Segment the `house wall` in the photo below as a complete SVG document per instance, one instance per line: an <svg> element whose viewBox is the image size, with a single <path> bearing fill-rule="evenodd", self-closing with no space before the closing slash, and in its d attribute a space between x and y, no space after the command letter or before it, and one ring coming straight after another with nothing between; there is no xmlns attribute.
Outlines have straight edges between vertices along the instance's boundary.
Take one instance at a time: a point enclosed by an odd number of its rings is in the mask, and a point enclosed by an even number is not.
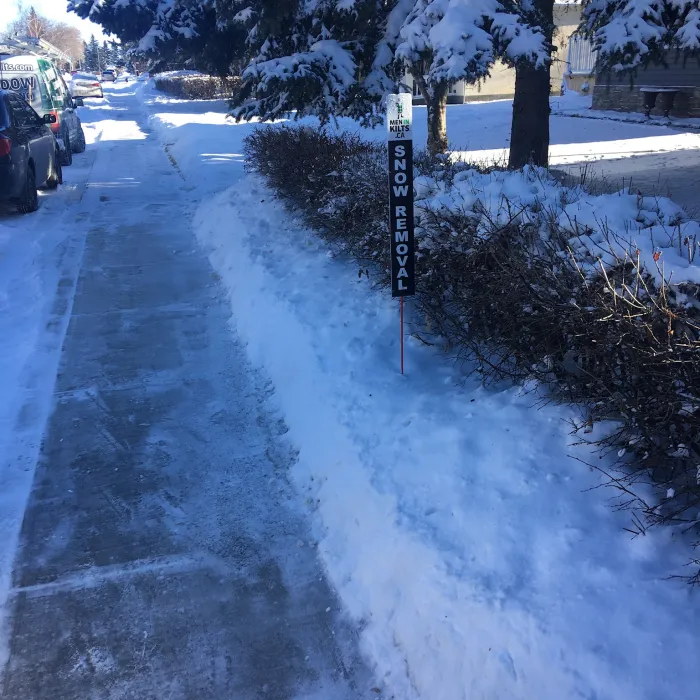
<svg viewBox="0 0 700 700"><path fill-rule="evenodd" d="M585 83L592 87L595 80L594 76L574 76L565 78L567 67L568 48L570 37L579 25L581 16L581 5L576 3L555 4L554 15L556 28L554 42L557 49L551 69L551 83L552 93L559 94L563 80L568 89L580 90ZM454 86L447 100L451 103L461 103L467 101L481 101L512 98L515 90L515 70L499 60L492 68L490 77L476 84L469 85L461 81ZM413 90L413 81L410 75L406 75L405 82ZM419 95L414 97L414 103L421 104L425 101Z"/></svg>
<svg viewBox="0 0 700 700"><path fill-rule="evenodd" d="M490 77L480 83L469 85L464 83L464 89L465 101L473 101L499 99L503 99L512 97L514 93L515 79L515 71L499 60L492 68Z"/></svg>
<svg viewBox="0 0 700 700"><path fill-rule="evenodd" d="M643 112L643 95L640 91L641 86L679 87L670 116L683 117L700 117L700 62L695 57L684 60L683 56L678 56L674 53L667 57L667 66L652 66L638 71L631 81L629 73L620 75L604 73L599 73L593 95L593 109L638 112ZM655 116L662 116L663 112L657 99L657 107L650 113Z"/></svg>

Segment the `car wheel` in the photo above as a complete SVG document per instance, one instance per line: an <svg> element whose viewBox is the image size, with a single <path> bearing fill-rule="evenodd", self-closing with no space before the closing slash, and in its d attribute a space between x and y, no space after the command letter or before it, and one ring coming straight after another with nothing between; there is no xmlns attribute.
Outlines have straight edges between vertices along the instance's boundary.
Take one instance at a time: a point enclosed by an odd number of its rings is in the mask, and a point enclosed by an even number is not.
<svg viewBox="0 0 700 700"><path fill-rule="evenodd" d="M64 148L61 152L61 166L68 166L72 165L73 159L73 154L71 146L70 138L67 133L64 139Z"/></svg>
<svg viewBox="0 0 700 700"><path fill-rule="evenodd" d="M83 153L86 149L86 144L85 137L82 125L79 125L78 130L78 135L77 142L75 150L75 153Z"/></svg>
<svg viewBox="0 0 700 700"><path fill-rule="evenodd" d="M59 185L63 183L61 160L60 151L56 149L54 157L53 169L54 169L53 175L48 179L46 185L48 189L56 189Z"/></svg>
<svg viewBox="0 0 700 700"><path fill-rule="evenodd" d="M29 165L27 169L26 181L18 203L18 208L20 212L25 214L33 212L37 210L39 205L35 174L33 166Z"/></svg>

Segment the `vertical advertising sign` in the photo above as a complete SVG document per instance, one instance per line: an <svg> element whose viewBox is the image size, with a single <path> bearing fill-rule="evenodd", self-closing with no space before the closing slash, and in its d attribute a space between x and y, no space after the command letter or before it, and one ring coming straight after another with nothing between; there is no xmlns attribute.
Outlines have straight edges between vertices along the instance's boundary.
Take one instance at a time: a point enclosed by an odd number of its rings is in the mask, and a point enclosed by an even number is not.
<svg viewBox="0 0 700 700"><path fill-rule="evenodd" d="M412 130L412 95L407 93L389 95L387 99L387 118L390 196L389 194L392 270L392 297L398 297L415 295L414 219Z"/></svg>

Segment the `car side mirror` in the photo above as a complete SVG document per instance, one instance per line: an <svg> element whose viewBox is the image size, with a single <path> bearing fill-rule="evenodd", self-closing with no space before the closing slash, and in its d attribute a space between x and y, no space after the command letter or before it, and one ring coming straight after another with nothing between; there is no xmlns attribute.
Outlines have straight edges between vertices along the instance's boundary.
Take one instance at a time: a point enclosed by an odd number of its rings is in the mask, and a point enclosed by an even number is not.
<svg viewBox="0 0 700 700"><path fill-rule="evenodd" d="M43 116L43 120L42 118L43 123L48 124L54 124L57 122L57 118L55 114L49 113L44 115Z"/></svg>
<svg viewBox="0 0 700 700"><path fill-rule="evenodd" d="M84 102L83 98L79 97L75 97L77 98L73 98L73 102L76 107L82 107L84 106Z"/></svg>

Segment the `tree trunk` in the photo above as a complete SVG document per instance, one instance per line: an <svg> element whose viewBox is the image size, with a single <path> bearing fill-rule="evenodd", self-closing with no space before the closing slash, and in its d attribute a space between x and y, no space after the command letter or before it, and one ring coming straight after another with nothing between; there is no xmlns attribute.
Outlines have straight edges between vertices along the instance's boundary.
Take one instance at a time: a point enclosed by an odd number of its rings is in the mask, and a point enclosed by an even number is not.
<svg viewBox="0 0 700 700"><path fill-rule="evenodd" d="M411 73L420 91L426 102L427 110L427 150L431 156L446 152L448 147L446 117L446 110L449 87L445 81L429 87L424 77L421 64L415 64L412 68Z"/></svg>
<svg viewBox="0 0 700 700"><path fill-rule="evenodd" d="M509 168L514 169L521 168L530 163L544 167L548 166L549 130L550 62L539 68L529 61L521 60L516 65L515 91L513 105ZM550 45L553 33L553 0L533 0L540 17L541 26Z"/></svg>
<svg viewBox="0 0 700 700"><path fill-rule="evenodd" d="M427 109L427 124L428 128L427 145L428 152L432 156L446 152L448 147L446 117L446 112L448 89L448 84L442 83L437 86L433 86L431 98L426 97Z"/></svg>

